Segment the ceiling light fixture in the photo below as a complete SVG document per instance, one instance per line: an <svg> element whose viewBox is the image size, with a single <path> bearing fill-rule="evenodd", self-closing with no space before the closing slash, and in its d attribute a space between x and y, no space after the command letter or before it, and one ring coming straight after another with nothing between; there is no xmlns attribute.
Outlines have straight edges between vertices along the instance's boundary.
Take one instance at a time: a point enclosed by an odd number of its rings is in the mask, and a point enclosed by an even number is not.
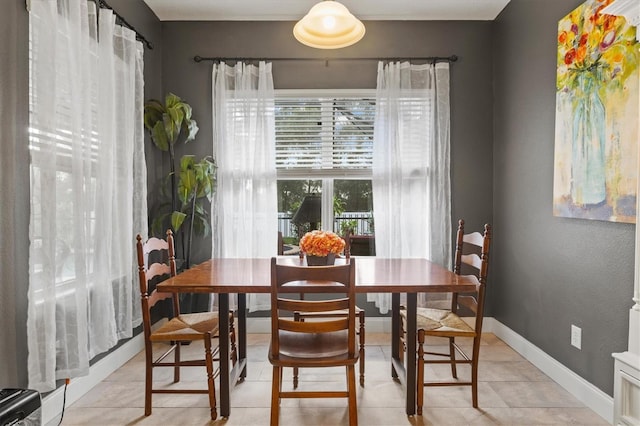
<svg viewBox="0 0 640 426"><path fill-rule="evenodd" d="M313 6L308 13L294 26L293 33L295 38L300 42L311 47L323 49L334 49L346 47L352 45L361 40L365 33L365 29L364 24L353 15L349 11L345 6L337 1L331 0L324 0Z"/></svg>

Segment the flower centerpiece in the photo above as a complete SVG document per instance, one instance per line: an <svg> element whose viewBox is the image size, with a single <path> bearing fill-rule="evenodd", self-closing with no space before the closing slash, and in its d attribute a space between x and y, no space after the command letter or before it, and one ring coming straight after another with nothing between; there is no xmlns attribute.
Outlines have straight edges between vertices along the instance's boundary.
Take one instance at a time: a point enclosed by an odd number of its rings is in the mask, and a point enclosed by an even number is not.
<svg viewBox="0 0 640 426"><path fill-rule="evenodd" d="M336 254L340 254L344 249L345 245L345 241L339 236L333 232L329 231L314 230L305 234L300 241L299 245L302 252L307 255L307 265L322 265L333 264Z"/></svg>

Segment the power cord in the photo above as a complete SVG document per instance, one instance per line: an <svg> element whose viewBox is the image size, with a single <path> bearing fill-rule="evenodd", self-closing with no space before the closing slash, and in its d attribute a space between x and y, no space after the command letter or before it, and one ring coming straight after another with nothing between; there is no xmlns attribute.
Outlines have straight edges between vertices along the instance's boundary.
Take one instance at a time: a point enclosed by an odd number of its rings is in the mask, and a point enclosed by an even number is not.
<svg viewBox="0 0 640 426"><path fill-rule="evenodd" d="M63 393L63 400L61 416L59 421L58 426L59 426L63 423L62 422L64 415L66 403L66 398L67 388L70 382L70 378L66 378L65 381Z"/></svg>

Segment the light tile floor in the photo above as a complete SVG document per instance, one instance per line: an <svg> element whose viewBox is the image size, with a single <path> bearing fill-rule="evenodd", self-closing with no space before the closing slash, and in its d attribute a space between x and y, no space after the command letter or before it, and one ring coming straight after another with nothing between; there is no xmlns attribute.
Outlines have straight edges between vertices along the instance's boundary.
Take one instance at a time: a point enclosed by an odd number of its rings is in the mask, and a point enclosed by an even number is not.
<svg viewBox="0 0 640 426"><path fill-rule="evenodd" d="M479 381L479 410L471 406L471 392L469 387L447 387L425 388L425 406L423 416L407 416L404 411L404 398L401 384L390 378L390 334L367 334L365 387L358 387L358 416L360 425L588 425L607 425L606 421L588 408L491 333L484 335L480 356ZM67 409L64 416L63 425L230 425L269 425L271 381L271 366L267 360L268 334L253 334L248 336L248 375L245 381L234 387L231 396L231 416L210 422L208 404L206 395L154 395L152 415L144 417L144 361L143 352L137 355ZM301 400L282 400L280 424L285 426L328 425L347 425L348 421L345 399L305 399ZM301 371L300 388L344 387L344 369ZM206 388L204 369L186 368L182 376L183 382L199 382ZM427 366L426 373L432 377L447 377L449 370L447 366ZM171 382L171 369L156 369L154 381ZM185 353L201 350L201 346L194 344L185 347ZM285 383L291 388L291 370L284 375ZM432 341L427 343L438 347L442 342ZM459 367L460 377L469 371Z"/></svg>

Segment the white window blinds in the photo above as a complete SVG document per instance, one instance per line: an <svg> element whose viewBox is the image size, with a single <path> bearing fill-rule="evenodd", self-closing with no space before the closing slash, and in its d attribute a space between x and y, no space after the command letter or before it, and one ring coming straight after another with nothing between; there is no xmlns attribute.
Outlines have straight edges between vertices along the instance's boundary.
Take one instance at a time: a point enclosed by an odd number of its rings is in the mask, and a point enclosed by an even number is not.
<svg viewBox="0 0 640 426"><path fill-rule="evenodd" d="M279 177L344 176L371 176L373 137L373 125L375 114L375 96L332 96L325 93L304 95L277 95L276 100L275 122L276 138L276 165Z"/></svg>

